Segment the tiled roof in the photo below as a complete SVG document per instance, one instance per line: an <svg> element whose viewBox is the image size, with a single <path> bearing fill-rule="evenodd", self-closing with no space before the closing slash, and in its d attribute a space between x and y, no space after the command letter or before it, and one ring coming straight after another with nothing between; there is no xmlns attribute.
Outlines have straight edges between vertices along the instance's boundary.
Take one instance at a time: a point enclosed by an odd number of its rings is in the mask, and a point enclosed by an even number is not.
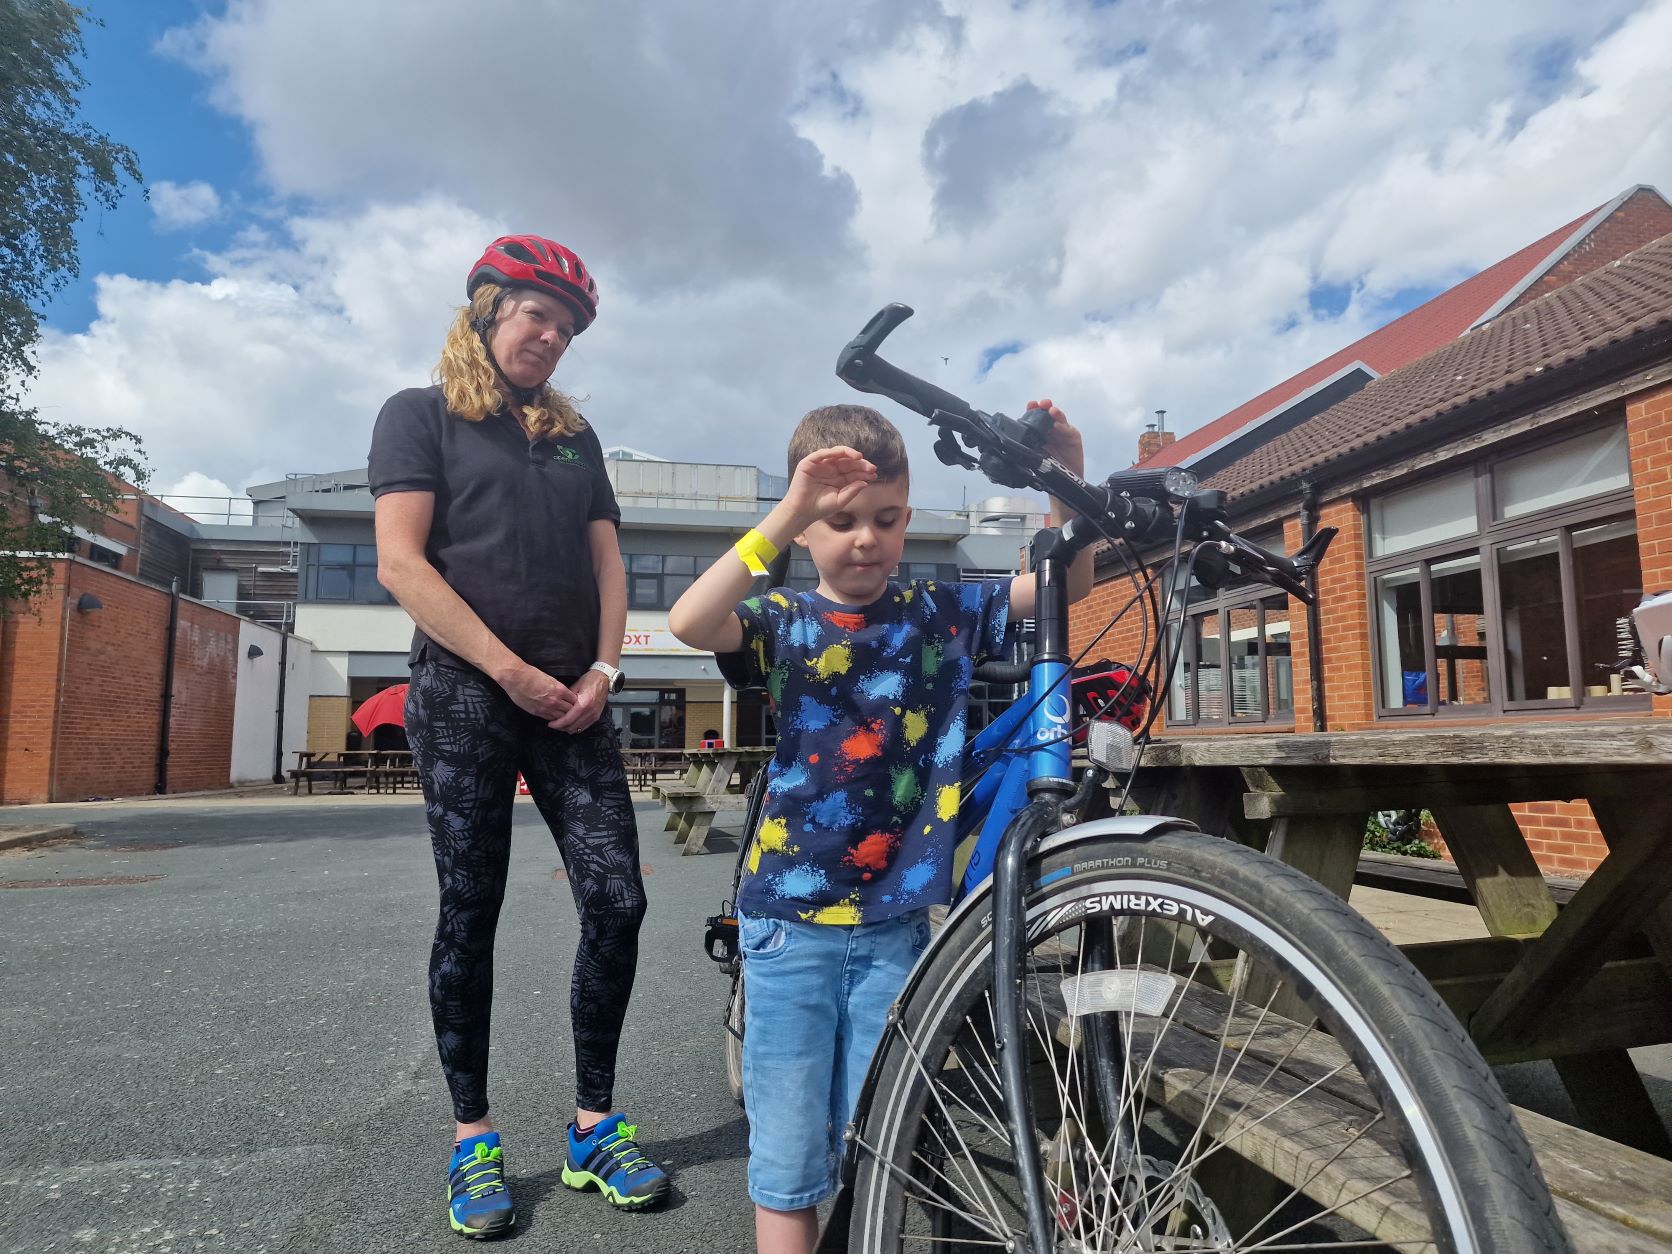
<svg viewBox="0 0 1672 1254"><path fill-rule="evenodd" d="M1672 234L1668 235L1531 303L1515 309L1383 377L1212 475L1206 485L1240 495L1318 470L1358 450L1457 411L1544 374L1554 374L1607 347L1657 328L1672 328Z"/></svg>
<svg viewBox="0 0 1672 1254"><path fill-rule="evenodd" d="M1608 204L1580 216L1348 346L1269 389L1209 423L1178 438L1141 463L1146 466L1181 465L1275 411L1283 409L1303 393L1358 361L1384 376L1461 335L1576 244L1576 234L1588 223L1595 227Z"/></svg>

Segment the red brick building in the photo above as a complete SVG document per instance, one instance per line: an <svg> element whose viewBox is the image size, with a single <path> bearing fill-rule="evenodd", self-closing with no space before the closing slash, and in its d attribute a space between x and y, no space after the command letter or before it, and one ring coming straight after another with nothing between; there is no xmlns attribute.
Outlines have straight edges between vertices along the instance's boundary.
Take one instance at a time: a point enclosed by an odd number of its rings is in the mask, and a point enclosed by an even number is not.
<svg viewBox="0 0 1672 1254"><path fill-rule="evenodd" d="M18 607L0 622L0 803L56 801L153 792L164 764L168 792L216 788L229 785L240 622L236 616L181 598L173 640L173 674L166 761L162 762L162 727L171 599L166 592L83 558L56 560L51 587L30 607Z"/></svg>
<svg viewBox="0 0 1672 1254"><path fill-rule="evenodd" d="M1606 670L1618 655L1616 622L1648 592L1672 589L1672 207L1649 189L1634 189L1594 216L1566 227L1263 396L1152 454L1152 464L1186 464L1231 496L1238 530L1293 553L1316 526L1340 528L1321 574L1319 607L1311 614L1265 586L1196 589L1168 629L1182 656L1163 722L1168 736L1309 730L1411 729L1528 719L1588 721L1672 714L1672 699L1651 697ZM1516 809L1540 865L1556 873L1586 873L1606 852L1584 804L1539 803ZM1100 568L1100 585L1074 616L1075 641L1087 641L1131 593L1129 583ZM1343 358L1364 363L1396 341L1429 347L1354 387L1318 399L1321 380L1342 381ZM1140 625L1134 616L1106 637L1112 657L1137 653ZM1457 329L1460 312L1483 304L1483 312Z"/></svg>

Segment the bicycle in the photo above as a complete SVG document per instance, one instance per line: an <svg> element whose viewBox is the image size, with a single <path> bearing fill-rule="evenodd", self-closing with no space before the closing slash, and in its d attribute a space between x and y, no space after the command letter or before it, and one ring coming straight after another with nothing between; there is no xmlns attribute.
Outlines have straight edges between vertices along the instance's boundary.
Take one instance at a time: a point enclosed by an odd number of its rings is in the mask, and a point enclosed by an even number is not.
<svg viewBox="0 0 1672 1254"><path fill-rule="evenodd" d="M1033 654L1022 664L987 664L977 677L1028 684L1027 692L970 743L963 815L974 844L956 902L896 1001L846 1135L841 1190L821 1236L820 1253L1003 1248L1023 1254L1385 1249L1504 1254L1570 1250L1542 1177L1495 1078L1445 1004L1403 956L1343 900L1266 854L1169 816L1126 813L1146 741L1179 659L1164 630L1195 581L1211 588L1235 577L1261 580L1310 605L1316 598L1314 573L1335 532L1323 528L1293 557L1262 550L1230 529L1224 495L1200 489L1186 470L1130 471L1093 486L1041 454L1043 423L987 413L879 358L878 346L913 311L888 305L841 351L836 373L858 390L887 396L937 427L936 455L1012 488L1044 491L1067 502L1079 516L1034 538L1038 596ZM1146 626L1140 661L1120 680L1103 679L1089 719L1075 719L1065 574L1076 553L1101 540L1126 564ZM1142 694L1154 700L1136 735L1103 715L1130 711ZM1125 778L1112 817L1086 817L1110 780ZM1079 722L1091 762L1076 784L1070 751ZM1171 539L1171 559L1150 570L1139 551Z"/></svg>

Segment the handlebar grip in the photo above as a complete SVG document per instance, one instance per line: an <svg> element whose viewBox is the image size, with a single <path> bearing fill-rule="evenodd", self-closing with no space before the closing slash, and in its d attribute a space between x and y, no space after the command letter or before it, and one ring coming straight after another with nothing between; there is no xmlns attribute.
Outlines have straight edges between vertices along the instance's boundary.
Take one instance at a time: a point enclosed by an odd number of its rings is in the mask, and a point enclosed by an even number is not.
<svg viewBox="0 0 1672 1254"><path fill-rule="evenodd" d="M968 403L961 398L921 379L868 352L850 354L845 350L838 364L837 375L858 390L888 397L905 407L928 418L938 410L965 417L971 416L972 410Z"/></svg>
<svg viewBox="0 0 1672 1254"><path fill-rule="evenodd" d="M1016 684L1028 682L1031 672L1031 664L1026 662L1010 662L990 660L976 667L974 673L974 678L978 681L997 684Z"/></svg>
<svg viewBox="0 0 1672 1254"><path fill-rule="evenodd" d="M876 351L889 334L914 313L909 306L896 302L881 309L840 352L835 374L857 390L886 396L907 408L931 418L937 409L965 418L974 412L966 401L881 359Z"/></svg>

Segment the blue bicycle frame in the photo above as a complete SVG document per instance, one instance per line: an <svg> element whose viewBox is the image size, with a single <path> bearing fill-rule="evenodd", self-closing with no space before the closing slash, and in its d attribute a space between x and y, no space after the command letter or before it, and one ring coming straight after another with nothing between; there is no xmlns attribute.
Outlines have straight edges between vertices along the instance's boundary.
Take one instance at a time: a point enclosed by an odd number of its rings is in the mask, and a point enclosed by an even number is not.
<svg viewBox="0 0 1672 1254"><path fill-rule="evenodd" d="M955 895L955 905L993 873L1001 838L1007 825L1028 802L1029 779L1071 777L1072 722L1071 679L1069 667L1058 661L1036 659L1030 670L1029 689L973 740L967 752L975 760L996 759L961 804L959 842L965 840L978 822L982 825Z"/></svg>

